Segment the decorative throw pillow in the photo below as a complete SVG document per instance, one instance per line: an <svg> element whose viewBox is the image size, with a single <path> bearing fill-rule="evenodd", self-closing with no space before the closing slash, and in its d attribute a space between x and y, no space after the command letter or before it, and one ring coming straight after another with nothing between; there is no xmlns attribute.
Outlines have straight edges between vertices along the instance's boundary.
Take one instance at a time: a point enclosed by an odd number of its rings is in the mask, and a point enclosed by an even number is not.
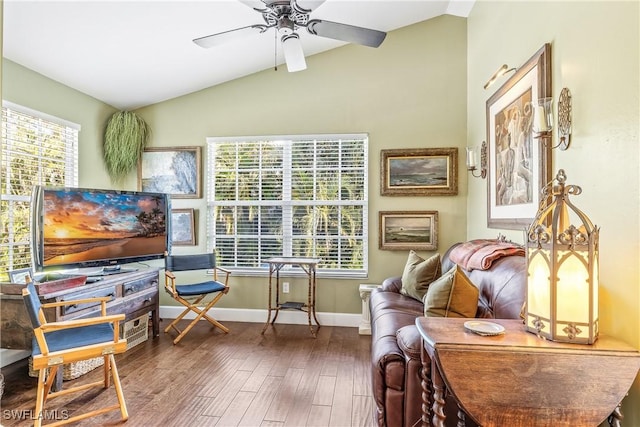
<svg viewBox="0 0 640 427"><path fill-rule="evenodd" d="M426 260L420 257L415 251L411 250L406 263L402 277L402 284L401 293L406 296L422 301L423 298L430 284L441 275L441 264L440 255L436 254Z"/></svg>
<svg viewBox="0 0 640 427"><path fill-rule="evenodd" d="M454 317L471 318L475 316L477 310L479 294L477 287L473 284L459 267L456 265L430 285L424 297L424 315L428 317Z"/></svg>

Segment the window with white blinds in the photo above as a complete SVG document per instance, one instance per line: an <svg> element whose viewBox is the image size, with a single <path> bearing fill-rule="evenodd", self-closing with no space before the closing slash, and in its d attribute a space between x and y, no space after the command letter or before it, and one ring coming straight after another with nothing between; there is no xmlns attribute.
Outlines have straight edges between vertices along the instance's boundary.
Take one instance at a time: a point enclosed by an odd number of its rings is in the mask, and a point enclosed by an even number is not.
<svg viewBox="0 0 640 427"><path fill-rule="evenodd" d="M315 257L321 259L317 273L326 277L332 275L362 277L367 273L368 139L366 134L339 135L215 138L207 138L208 197L208 250L216 249L219 264L248 274L261 273L268 269L267 259L278 256Z"/></svg>
<svg viewBox="0 0 640 427"><path fill-rule="evenodd" d="M0 189L0 249L0 280L8 280L7 271L31 267L30 242L30 201L33 185L78 187L78 135L80 126L49 115L4 101L2 105L2 135Z"/></svg>

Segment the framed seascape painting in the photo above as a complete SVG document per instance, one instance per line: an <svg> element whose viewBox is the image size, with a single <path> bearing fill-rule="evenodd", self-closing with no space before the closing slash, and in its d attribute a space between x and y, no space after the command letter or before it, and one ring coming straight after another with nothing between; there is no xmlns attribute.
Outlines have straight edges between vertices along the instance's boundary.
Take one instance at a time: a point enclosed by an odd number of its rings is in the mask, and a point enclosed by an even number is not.
<svg viewBox="0 0 640 427"><path fill-rule="evenodd" d="M381 150L381 196L398 196L413 195L418 196L441 195L456 195L458 191L457 176L457 160L458 148L446 148L400 149Z"/></svg>
<svg viewBox="0 0 640 427"><path fill-rule="evenodd" d="M536 213L540 200L540 190L551 178L551 148L544 138L535 138L533 130L534 106L540 98L551 97L551 44L546 44L508 79L486 102L487 137L488 145L488 163L487 222L489 228L512 229L522 229L529 225Z"/></svg>
<svg viewBox="0 0 640 427"><path fill-rule="evenodd" d="M379 211L379 249L384 250L436 250L438 242L438 211Z"/></svg>
<svg viewBox="0 0 640 427"><path fill-rule="evenodd" d="M201 146L192 146L190 147L150 148L145 148L138 164L138 191L168 193L174 198L201 198Z"/></svg>
<svg viewBox="0 0 640 427"><path fill-rule="evenodd" d="M195 210L190 208L188 209L171 209L171 232L172 244L176 246L192 246L196 245L195 232Z"/></svg>

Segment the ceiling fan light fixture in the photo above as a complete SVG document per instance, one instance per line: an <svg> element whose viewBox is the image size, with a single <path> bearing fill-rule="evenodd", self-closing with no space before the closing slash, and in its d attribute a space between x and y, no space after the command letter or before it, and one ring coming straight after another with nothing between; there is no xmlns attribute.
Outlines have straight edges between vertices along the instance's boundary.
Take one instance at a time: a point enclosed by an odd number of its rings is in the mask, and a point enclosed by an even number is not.
<svg viewBox="0 0 640 427"><path fill-rule="evenodd" d="M288 72L295 72L304 70L307 68L304 53L298 34L294 33L292 34L283 36L281 39L284 55L287 66Z"/></svg>
<svg viewBox="0 0 640 427"><path fill-rule="evenodd" d="M309 19L309 13L323 4L327 0L238 0L242 3L260 13L265 23L261 24L238 28L201 37L193 40L197 45L207 48L224 44L243 36L248 36L257 32L263 33L272 28L276 31L274 40L277 44L278 36L281 41L288 70L294 72L306 69L306 61L297 31L305 27L311 35L377 48L384 40L387 32L342 23L316 19Z"/></svg>

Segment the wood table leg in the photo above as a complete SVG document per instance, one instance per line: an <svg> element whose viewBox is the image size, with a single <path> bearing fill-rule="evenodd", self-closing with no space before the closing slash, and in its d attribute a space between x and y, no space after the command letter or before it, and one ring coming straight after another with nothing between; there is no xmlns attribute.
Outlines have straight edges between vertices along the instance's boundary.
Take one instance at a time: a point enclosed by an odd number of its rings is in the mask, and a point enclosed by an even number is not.
<svg viewBox="0 0 640 427"><path fill-rule="evenodd" d="M421 357L422 367L421 371L422 401L422 414L421 423L422 427L427 427L430 425L431 407L431 392L432 394L431 385L431 365L429 356L423 343L421 347Z"/></svg>
<svg viewBox="0 0 640 427"><path fill-rule="evenodd" d="M56 377L54 382L52 386L52 391L55 392L62 391L63 387L64 365L60 365L59 368L56 373Z"/></svg>
<svg viewBox="0 0 640 427"><path fill-rule="evenodd" d="M267 320L260 334L264 334L267 328L271 322L272 302L272 284L273 274L274 270L272 265L270 265L269 277L268 286L268 309ZM275 322L275 318L278 314L276 311L276 315L272 321ZM276 289L276 296L278 292L278 289ZM276 305L277 308L277 302Z"/></svg>
<svg viewBox="0 0 640 427"><path fill-rule="evenodd" d="M312 309L313 319L314 319L318 329L320 328L320 324L317 317L316 312L316 295L317 279L315 266L313 266L312 273Z"/></svg>
<svg viewBox="0 0 640 427"><path fill-rule="evenodd" d="M446 389L445 384L438 368L435 360L431 359L431 375L433 391L433 407L432 405L433 412L432 425L436 427L445 427L445 422L446 416L444 412L445 398Z"/></svg>
<svg viewBox="0 0 640 427"><path fill-rule="evenodd" d="M316 338L316 334L313 327L312 322L312 311L315 318L315 310L314 303L312 300L313 287L311 270L305 270L308 276L308 284L307 307L307 311L308 323L310 331L313 337Z"/></svg>
<svg viewBox="0 0 640 427"><path fill-rule="evenodd" d="M152 328L152 334L153 338L158 337L159 335L160 327L160 323L159 310L154 308L151 312Z"/></svg>

